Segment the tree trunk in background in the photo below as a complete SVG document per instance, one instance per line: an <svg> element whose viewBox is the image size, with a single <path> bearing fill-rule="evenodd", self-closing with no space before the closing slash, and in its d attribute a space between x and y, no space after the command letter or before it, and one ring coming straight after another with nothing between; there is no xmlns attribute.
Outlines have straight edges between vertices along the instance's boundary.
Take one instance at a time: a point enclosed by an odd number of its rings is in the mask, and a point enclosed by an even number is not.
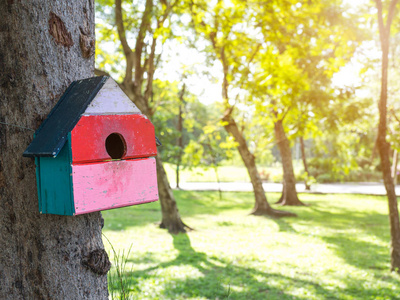
<svg viewBox="0 0 400 300"><path fill-rule="evenodd" d="M396 150L395 149L393 153L392 170L392 176L394 184L395 187L397 184L397 174L398 158L398 151Z"/></svg>
<svg viewBox="0 0 400 300"><path fill-rule="evenodd" d="M177 129L180 134L180 135L178 138L177 145L179 148L179 152L177 161L176 172L176 186L179 190L180 186L179 187L180 182L180 166L182 157L183 147L183 127L182 108L182 104L180 104L179 107L179 111L178 120Z"/></svg>
<svg viewBox="0 0 400 300"><path fill-rule="evenodd" d="M305 173L307 174L305 180L305 190L310 190L310 186L307 182L307 181L309 174L307 162L306 157L305 150L304 141L303 137L300 137L300 142L302 158Z"/></svg>
<svg viewBox="0 0 400 300"><path fill-rule="evenodd" d="M384 26L382 9L382 5L381 1L377 1L379 28L382 52L382 66L381 91L379 103L379 119L377 145L381 161L382 173L388 199L389 213L391 236L391 266L392 270L396 270L400 274L400 230L398 206L393 179L391 175L391 169L389 156L390 150L390 146L386 139L387 127L387 94L388 72L388 61L390 33L391 21L392 21L397 1L391 1L388 18L386 26Z"/></svg>
<svg viewBox="0 0 400 300"><path fill-rule="evenodd" d="M173 234L182 233L186 232L185 228L192 229L182 222L176 203L176 202L169 184L166 173L161 160L159 154L157 154L156 162L157 166L157 174L158 186L160 202L162 209L162 221L160 225L160 228L168 229L169 232ZM160 200L163 199L163 201Z"/></svg>
<svg viewBox="0 0 400 300"><path fill-rule="evenodd" d="M304 205L298 198L296 187L296 183L293 169L291 152L289 140L287 138L283 127L282 120L278 120L274 125L275 135L282 161L284 186L284 190L281 198L278 202L279 204L284 205L297 206Z"/></svg>
<svg viewBox="0 0 400 300"><path fill-rule="evenodd" d="M268 215L273 217L296 216L294 213L272 209L267 200L260 176L255 163L255 157L249 150L246 142L235 121L228 112L222 119L225 123L224 127L228 133L234 137L235 141L239 144L237 148L248 172L253 187L255 198L255 206L251 214L258 215Z"/></svg>
<svg viewBox="0 0 400 300"><path fill-rule="evenodd" d="M23 128L0 124L0 254L0 299L108 299L107 282L106 273L109 267L109 261L104 249L101 237L102 218L99 212L74 217L69 216L43 215L39 214L34 160L21 156L33 137L33 132ZM33 129L37 129L61 95L72 81L93 76L94 66L94 1L77 0L73 1L36 0L26 1L0 0L0 122L11 124ZM97 258L103 263L90 268L83 265L86 260L94 262Z"/></svg>
<svg viewBox="0 0 400 300"><path fill-rule="evenodd" d="M182 233L186 232L186 228L191 228L182 222L174 196L171 188L169 182L168 178L162 163L159 152L156 160L157 162L157 176L159 195L159 201L161 206L162 220L160 226L160 228L168 229L169 232L174 234L177 233L182 232ZM132 101L137 105L141 112L147 115L151 120L152 116L148 108L148 104L143 105L143 101ZM132 95L134 93L122 84L120 86L128 96L131 100L140 98L140 96L136 97ZM161 151L159 147L158 152Z"/></svg>
<svg viewBox="0 0 400 300"><path fill-rule="evenodd" d="M157 41L157 37L152 36L151 49L150 55L146 58L144 56L145 41L148 28L153 21L151 17L154 12L154 5L152 0L145 0L145 7L140 24L134 51L129 46L125 31L122 8L122 0L115 0L115 17L118 34L126 60L126 70L124 79L120 86L131 100L136 104L139 109L151 119L155 111L149 104L149 99L153 92L153 78L157 65L154 60ZM158 155L157 170L162 171L157 174L159 190L159 198L161 206L162 216L161 228L167 228L170 233L186 232L185 227L187 227L181 220L171 188L169 184L168 179ZM171 8L171 7L166 1L167 7L162 21L156 20L157 28L161 28L166 20ZM145 79L144 75L146 72L146 87L143 86Z"/></svg>
<svg viewBox="0 0 400 300"><path fill-rule="evenodd" d="M180 134L180 135L177 140L177 145L179 148L176 170L176 186L179 190L180 186L179 187L180 182L180 167L182 158L183 148L183 110L184 100L183 98L185 93L186 85L184 84L180 93L179 96L180 103L179 104L179 113L178 117L177 130Z"/></svg>

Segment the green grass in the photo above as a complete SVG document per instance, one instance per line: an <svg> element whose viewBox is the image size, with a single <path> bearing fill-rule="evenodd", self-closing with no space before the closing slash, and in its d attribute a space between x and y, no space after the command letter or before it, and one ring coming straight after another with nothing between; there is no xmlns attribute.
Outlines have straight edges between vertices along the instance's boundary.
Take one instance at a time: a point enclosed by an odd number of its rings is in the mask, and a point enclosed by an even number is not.
<svg viewBox="0 0 400 300"><path fill-rule="evenodd" d="M322 299L400 299L400 276L390 272L390 241L386 201L384 197L352 195L301 195L301 199L311 206L283 208L298 213L298 217L279 220L248 215L254 202L252 193L223 193L222 202L216 192L200 192L174 191L180 211L185 222L197 230L174 236L155 226L160 219L159 203L155 203L103 212L105 223L104 232L118 254L124 252L126 265L122 271L126 295L131 299ZM110 286L115 296L122 290L117 279ZM278 194L267 194L271 203L277 200ZM110 246L105 239L106 250L112 254Z"/></svg>

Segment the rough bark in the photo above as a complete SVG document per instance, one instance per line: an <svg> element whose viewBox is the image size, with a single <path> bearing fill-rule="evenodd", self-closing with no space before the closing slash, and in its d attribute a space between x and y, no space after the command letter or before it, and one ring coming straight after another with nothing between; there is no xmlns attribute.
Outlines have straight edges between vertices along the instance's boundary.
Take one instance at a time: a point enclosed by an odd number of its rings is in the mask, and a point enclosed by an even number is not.
<svg viewBox="0 0 400 300"><path fill-rule="evenodd" d="M160 199L164 200L160 201L162 209L162 220L160 226L160 228L168 229L169 232L173 234L183 233L186 232L186 228L191 230L191 228L182 222L176 203L176 202L169 184L166 173L161 160L159 153L156 160L157 168L157 175L159 195Z"/></svg>
<svg viewBox="0 0 400 300"><path fill-rule="evenodd" d="M377 145L379 152L384 183L388 198L389 214L391 237L391 266L392 270L396 270L400 274L400 228L398 206L393 179L391 175L391 169L389 156L390 154L390 146L386 139L387 127L387 95L389 50L390 42L390 28L395 12L395 8L398 1L394 0L391 1L386 25L384 25L382 8L382 4L380 0L376 1L378 12L378 19L382 53L381 93L379 103L379 119Z"/></svg>
<svg viewBox="0 0 400 300"><path fill-rule="evenodd" d="M307 161L305 151L304 141L303 137L300 137L300 143L302 158L304 169L305 173L307 174L305 180L305 190L310 190L310 186L307 182L307 178L309 175L309 173Z"/></svg>
<svg viewBox="0 0 400 300"><path fill-rule="evenodd" d="M0 0L0 122L10 125L0 124L0 254L0 299L108 299L107 281L105 269L99 268L92 262L95 256L104 262L105 268L109 262L103 247L101 236L102 219L100 212L75 217L46 215L39 214L36 185L35 165L32 159L22 157L23 152L33 138L33 132L25 128L37 129L63 92L72 81L93 76L94 64L93 52L90 48L94 39L94 1L64 1L42 0L22 1Z"/></svg>
<svg viewBox="0 0 400 300"><path fill-rule="evenodd" d="M127 42L122 11L122 0L115 0L115 15L118 34L122 45L127 65L124 79L120 86L128 96L144 114L151 118L155 112L156 106L150 108L149 101L152 94L152 89L153 79L157 64L155 62L155 54L157 38L153 36L151 46L151 50L146 59L144 49L147 31L151 22L154 5L152 0L146 0L145 9L141 21L138 36L137 36L134 50L132 50ZM161 206L162 216L161 228L167 228L169 232L173 233L186 232L185 228L189 228L181 220L174 197L161 161L158 155L157 162L157 174L159 189L159 198ZM156 20L157 28L162 27L176 1L172 4L165 2L166 7L162 15ZM143 87L145 81L144 76L145 72L147 77L146 88ZM134 76L132 75L134 68Z"/></svg>
<svg viewBox="0 0 400 300"><path fill-rule="evenodd" d="M282 122L282 120L277 120L274 125L275 136L278 146L282 161L283 172L284 190L278 203L282 205L297 206L305 205L298 199L296 188L296 183L293 169L292 158L289 140L286 136Z"/></svg>
<svg viewBox="0 0 400 300"><path fill-rule="evenodd" d="M248 172L253 187L255 199L255 205L253 210L250 214L259 215L268 215L274 217L296 216L296 214L284 211L272 209L267 200L260 176L256 166L255 159L254 155L249 151L246 141L243 136L233 118L232 118L228 112L223 119L224 123L224 127L227 132L234 137L235 141L239 144L237 148L244 163Z"/></svg>

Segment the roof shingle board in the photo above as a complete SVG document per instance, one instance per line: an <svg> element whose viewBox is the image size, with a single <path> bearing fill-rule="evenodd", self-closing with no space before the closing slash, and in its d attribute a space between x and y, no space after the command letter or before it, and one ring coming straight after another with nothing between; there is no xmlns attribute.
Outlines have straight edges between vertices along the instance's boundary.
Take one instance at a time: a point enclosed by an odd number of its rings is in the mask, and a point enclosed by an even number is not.
<svg viewBox="0 0 400 300"><path fill-rule="evenodd" d="M68 133L75 127L81 116L85 111L87 107L97 94L109 77L107 76L100 76L81 80L74 81L67 89L58 102L49 114L46 119L35 133L35 137L22 155L28 157L49 156L56 157L66 142Z"/></svg>

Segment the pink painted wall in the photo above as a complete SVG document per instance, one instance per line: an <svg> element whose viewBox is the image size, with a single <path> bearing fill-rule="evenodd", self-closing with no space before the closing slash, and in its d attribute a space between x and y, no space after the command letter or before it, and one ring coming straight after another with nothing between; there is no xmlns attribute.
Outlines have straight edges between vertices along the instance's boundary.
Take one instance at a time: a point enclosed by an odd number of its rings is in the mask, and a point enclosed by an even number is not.
<svg viewBox="0 0 400 300"><path fill-rule="evenodd" d="M144 159L118 160L115 161L73 165L72 167L73 175L73 190L76 215L92 212L139 204L156 201L158 200L158 193L155 158L148 158Z"/></svg>

